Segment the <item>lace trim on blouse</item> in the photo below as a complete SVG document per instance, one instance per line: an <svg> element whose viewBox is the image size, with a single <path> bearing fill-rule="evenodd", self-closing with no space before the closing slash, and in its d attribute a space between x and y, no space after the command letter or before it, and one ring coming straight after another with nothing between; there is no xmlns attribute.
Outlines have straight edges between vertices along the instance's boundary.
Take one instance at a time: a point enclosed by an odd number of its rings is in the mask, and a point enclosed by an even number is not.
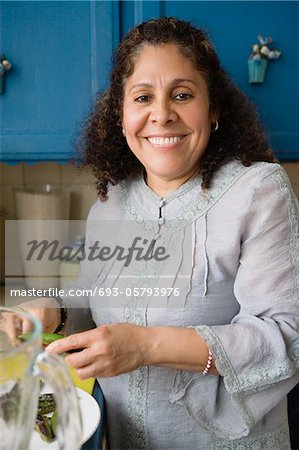
<svg viewBox="0 0 299 450"><path fill-rule="evenodd" d="M239 439L230 441L226 440L220 440L212 444L211 450L289 450L290 448L289 433L287 425L274 432L268 433L261 435L261 436L243 439Z"/></svg>
<svg viewBox="0 0 299 450"><path fill-rule="evenodd" d="M195 327L196 331L205 339L211 352L215 359L215 363L217 368L223 377L224 383L227 390L232 396L232 400L237 408L247 427L250 429L254 426L255 422L250 411L246 405L243 391L238 379L221 343L215 332L208 326L204 325Z"/></svg>
<svg viewBox="0 0 299 450"><path fill-rule="evenodd" d="M297 205L298 201L295 196L293 191L289 180L284 170L280 170L271 175L271 179L277 182L282 193L284 195L288 211L289 219L291 228L290 237L290 245L292 257L294 264L295 272L296 270L295 277L294 294L293 298L299 302L299 231L298 227L299 223L299 209Z"/></svg>
<svg viewBox="0 0 299 450"><path fill-rule="evenodd" d="M237 180L248 171L253 169L255 166L245 167L237 162L232 162L221 168L216 176L211 188L205 191L199 191L198 196L194 201L194 199L187 204L182 204L180 208L176 209L173 213L169 213L167 219L163 225L163 232L173 232L182 228L191 223L202 215L216 203ZM125 181L119 184L119 190L122 202L128 215L143 227L145 231L157 232L159 230L158 225L157 217L152 215L144 208L141 213L140 209L142 205L138 205L132 195L132 187ZM166 204L188 192L200 184L200 178L196 177L188 181L176 191L169 196L165 198ZM142 190L151 201L151 205L156 204L157 208L161 199L146 186L143 178L136 181L136 188Z"/></svg>

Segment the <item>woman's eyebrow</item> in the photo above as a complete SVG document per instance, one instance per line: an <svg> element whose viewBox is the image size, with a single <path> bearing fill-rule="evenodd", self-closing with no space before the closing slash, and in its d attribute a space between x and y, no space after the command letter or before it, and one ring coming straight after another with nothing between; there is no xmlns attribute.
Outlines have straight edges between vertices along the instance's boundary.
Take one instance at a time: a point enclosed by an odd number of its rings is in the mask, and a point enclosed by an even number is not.
<svg viewBox="0 0 299 450"><path fill-rule="evenodd" d="M143 87L149 88L153 86L149 83L136 83L138 84L134 84L129 90L129 92L133 90L134 89L138 88Z"/></svg>
<svg viewBox="0 0 299 450"><path fill-rule="evenodd" d="M193 85L197 86L197 84L194 80L186 78L175 78L177 79L173 79L170 83L170 87L175 86L180 84L186 82L192 83ZM138 83L133 85L129 90L129 92L133 90L134 89L142 87L151 88L152 86L152 84L144 82L142 83Z"/></svg>
<svg viewBox="0 0 299 450"><path fill-rule="evenodd" d="M196 86L197 86L197 84L193 79L183 78L179 78L172 80L170 84L171 86L181 84L186 82L191 83Z"/></svg>

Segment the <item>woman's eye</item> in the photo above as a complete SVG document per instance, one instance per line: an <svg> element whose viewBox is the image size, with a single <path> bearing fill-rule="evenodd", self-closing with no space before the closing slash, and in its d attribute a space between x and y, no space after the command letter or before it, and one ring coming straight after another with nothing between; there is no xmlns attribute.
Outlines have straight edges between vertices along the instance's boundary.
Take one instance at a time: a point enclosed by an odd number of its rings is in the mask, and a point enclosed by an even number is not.
<svg viewBox="0 0 299 450"><path fill-rule="evenodd" d="M179 93L174 95L176 96L174 96L176 100L183 101L188 100L193 97L192 96L192 95L188 93L184 93L183 92Z"/></svg>
<svg viewBox="0 0 299 450"><path fill-rule="evenodd" d="M148 102L150 98L148 95L141 95L137 97L136 97L134 101L136 102L143 103Z"/></svg>

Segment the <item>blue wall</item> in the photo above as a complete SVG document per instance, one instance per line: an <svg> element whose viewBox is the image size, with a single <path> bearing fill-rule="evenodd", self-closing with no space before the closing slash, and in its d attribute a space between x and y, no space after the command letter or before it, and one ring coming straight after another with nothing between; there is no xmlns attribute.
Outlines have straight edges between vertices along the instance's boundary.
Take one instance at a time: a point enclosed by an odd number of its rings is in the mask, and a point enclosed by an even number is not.
<svg viewBox="0 0 299 450"><path fill-rule="evenodd" d="M6 160L66 160L72 153L72 138L78 131L82 120L88 111L96 93L107 86L112 53L119 40L131 27L144 20L165 15L170 15L191 21L196 25L207 29L226 69L235 81L255 101L274 148L282 160L299 160L299 2L293 1L140 1L116 1L1 2L1 16L0 53L5 52L12 61L13 69L7 73L6 93L0 99L2 158ZM247 60L252 44L256 42L258 34L271 35L275 44L283 51L280 60L269 63L264 85L252 85L248 84Z"/></svg>

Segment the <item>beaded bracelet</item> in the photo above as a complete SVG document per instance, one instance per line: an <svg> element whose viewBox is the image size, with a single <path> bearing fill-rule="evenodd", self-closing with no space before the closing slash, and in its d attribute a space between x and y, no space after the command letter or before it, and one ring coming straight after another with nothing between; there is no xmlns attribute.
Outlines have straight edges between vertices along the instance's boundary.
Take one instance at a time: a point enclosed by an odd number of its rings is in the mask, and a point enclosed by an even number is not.
<svg viewBox="0 0 299 450"><path fill-rule="evenodd" d="M208 373L212 365L212 361L213 357L211 352L209 350L208 358L206 366L203 371L202 373L204 377L207 373Z"/></svg>
<svg viewBox="0 0 299 450"><path fill-rule="evenodd" d="M60 308L60 323L57 327L54 332L56 334L60 332L62 330L66 323L67 319L67 310L62 299L61 298L57 296L55 299L59 304Z"/></svg>

